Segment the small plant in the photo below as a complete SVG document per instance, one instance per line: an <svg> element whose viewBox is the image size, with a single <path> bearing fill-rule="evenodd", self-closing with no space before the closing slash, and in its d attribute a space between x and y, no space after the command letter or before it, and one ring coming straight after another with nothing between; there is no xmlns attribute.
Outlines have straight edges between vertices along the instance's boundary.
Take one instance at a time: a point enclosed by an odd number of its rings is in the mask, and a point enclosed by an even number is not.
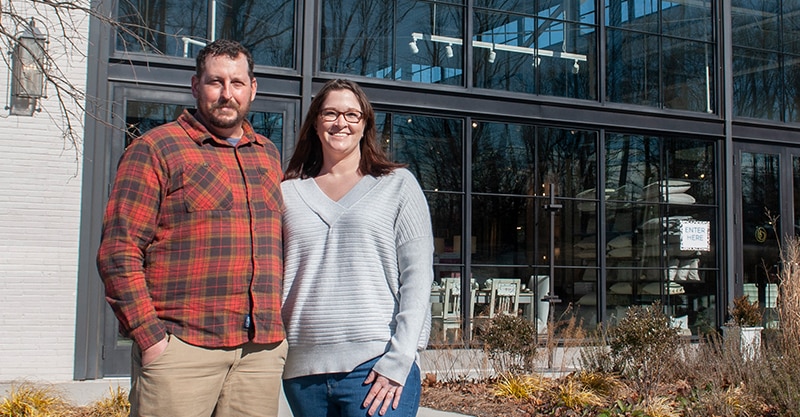
<svg viewBox="0 0 800 417"><path fill-rule="evenodd" d="M500 315L489 320L488 324L479 337L483 342L496 372L500 374L532 370L536 352L535 335L535 330L532 322L522 317Z"/></svg>
<svg viewBox="0 0 800 417"><path fill-rule="evenodd" d="M525 399L529 399L546 390L549 386L548 380L538 376L528 375L502 374L494 386L493 392L495 396L507 398Z"/></svg>
<svg viewBox="0 0 800 417"><path fill-rule="evenodd" d="M556 394L557 402L573 410L580 410L584 408L596 407L604 404L604 398L590 389L582 385L580 381L571 377L566 382L559 385Z"/></svg>
<svg viewBox="0 0 800 417"><path fill-rule="evenodd" d="M46 386L39 386L25 382L11 388L9 392L9 396L0 403L0 417L31 417L64 415L69 406L58 394L53 388Z"/></svg>
<svg viewBox="0 0 800 417"><path fill-rule="evenodd" d="M730 324L741 327L753 327L761 325L762 317L762 313L757 300L751 303L748 295L744 295L733 299L733 304L729 309L731 317Z"/></svg>
<svg viewBox="0 0 800 417"><path fill-rule="evenodd" d="M106 396L90 405L89 408L89 414L93 417L127 417L130 413L130 405L127 391L121 387L117 387L117 389L109 388L110 394Z"/></svg>
<svg viewBox="0 0 800 417"><path fill-rule="evenodd" d="M623 385L619 378L616 374L603 372L595 372L583 370L577 373L576 378L584 386L604 396L613 396L615 392L621 389Z"/></svg>

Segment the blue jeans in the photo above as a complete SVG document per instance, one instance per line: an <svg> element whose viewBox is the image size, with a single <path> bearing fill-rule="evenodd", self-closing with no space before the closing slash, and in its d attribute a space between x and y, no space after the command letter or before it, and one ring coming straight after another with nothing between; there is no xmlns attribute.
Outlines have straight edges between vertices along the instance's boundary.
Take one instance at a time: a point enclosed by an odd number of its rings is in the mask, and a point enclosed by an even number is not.
<svg viewBox="0 0 800 417"><path fill-rule="evenodd" d="M367 416L368 408L361 406L371 386L363 383L380 356L360 365L348 373L339 373L312 375L283 380L284 391L287 401L295 417L360 417ZM415 362L410 371L402 391L399 407L393 410L390 405L384 417L416 417L419 406L421 390L420 370ZM374 415L378 416L379 410Z"/></svg>

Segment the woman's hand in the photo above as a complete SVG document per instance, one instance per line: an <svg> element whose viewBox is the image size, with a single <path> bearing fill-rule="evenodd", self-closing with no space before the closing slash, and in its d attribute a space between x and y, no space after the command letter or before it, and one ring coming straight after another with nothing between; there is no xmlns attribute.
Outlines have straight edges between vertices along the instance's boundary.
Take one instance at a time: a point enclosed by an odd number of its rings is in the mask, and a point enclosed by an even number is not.
<svg viewBox="0 0 800 417"><path fill-rule="evenodd" d="M368 393L362 406L368 409L368 415L373 416L380 406L379 415L383 416L387 411L391 403L392 409L397 409L399 405L402 392L403 386L377 373L374 370L369 373L363 384L373 384Z"/></svg>

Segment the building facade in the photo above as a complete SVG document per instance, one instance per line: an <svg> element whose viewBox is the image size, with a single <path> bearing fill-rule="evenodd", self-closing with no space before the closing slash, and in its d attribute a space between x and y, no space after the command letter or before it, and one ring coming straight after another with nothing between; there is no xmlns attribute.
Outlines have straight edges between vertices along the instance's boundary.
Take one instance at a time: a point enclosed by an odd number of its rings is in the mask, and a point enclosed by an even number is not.
<svg viewBox="0 0 800 417"><path fill-rule="evenodd" d="M99 98L85 126L74 336L73 379L87 379L128 374L130 343L118 337L116 321L104 301L94 262L103 210L117 161L130 140L153 126L174 119L183 107L193 105L189 83L198 49L215 38L234 38L254 51L259 88L250 119L257 130L274 140L288 162L303 113L317 89L330 78L350 78L362 84L377 110L379 138L394 159L408 164L428 197L435 234L435 283L431 293L435 345L472 340L475 326L497 314L517 314L532 321L543 334L551 321L575 316L587 328L619 318L629 306L659 303L686 336L694 337L721 328L730 299L744 292L767 308L764 325L779 326L774 315L779 237L794 233L800 219L796 188L800 177L800 108L797 101L800 48L800 1L692 0L390 0L289 0L193 1L119 0L92 4L122 23L124 31L94 22L90 25L87 96Z"/></svg>

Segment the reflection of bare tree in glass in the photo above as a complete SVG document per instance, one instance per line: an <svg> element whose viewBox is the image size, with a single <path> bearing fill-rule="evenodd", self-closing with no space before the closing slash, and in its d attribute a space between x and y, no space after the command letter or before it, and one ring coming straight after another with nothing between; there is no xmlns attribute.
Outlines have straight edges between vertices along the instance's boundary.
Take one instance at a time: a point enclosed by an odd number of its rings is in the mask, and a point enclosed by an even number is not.
<svg viewBox="0 0 800 417"><path fill-rule="evenodd" d="M525 195L532 195L531 184L534 164L535 138L535 130L532 126L489 123L479 123L473 130L473 146L472 187L474 192Z"/></svg>
<svg viewBox="0 0 800 417"><path fill-rule="evenodd" d="M377 131L382 145L389 145L387 150L393 160L408 164L408 168L417 178L426 193L430 209L435 237L449 239L456 235L461 235L462 216L462 155L461 138L463 129L460 120L397 114L378 119Z"/></svg>
<svg viewBox="0 0 800 417"><path fill-rule="evenodd" d="M778 59L776 54L766 52L762 53L738 48L734 50L733 64L734 68L733 86L734 90L734 98L733 102L735 115L740 116L762 118L772 120L781 120L780 108L782 100L781 90L784 81L778 68Z"/></svg>
<svg viewBox="0 0 800 417"><path fill-rule="evenodd" d="M415 174L423 189L445 191L462 191L462 149L461 145L462 125L460 120L432 117L395 114L392 119L393 123L392 147L394 159L408 164L408 168Z"/></svg>
<svg viewBox="0 0 800 417"><path fill-rule="evenodd" d="M145 47L154 47L158 50L144 50L143 52L181 56L183 52L183 43L180 38L186 36L207 40L208 12L207 2L191 0L120 0L118 7L118 16L119 23L126 27L128 31L120 33L117 40L117 49L136 52Z"/></svg>
<svg viewBox="0 0 800 417"><path fill-rule="evenodd" d="M529 55L498 51L505 56L497 57L494 63L488 61L489 50L482 48L474 48L473 72L475 79L475 85L482 88L498 89L531 93L535 93L535 88ZM514 39L513 45L527 47L533 46L535 37L534 33L524 31L526 20L530 22L531 18L495 13L475 13L473 18L475 27L474 32L474 39L482 42L499 43L504 42L508 38ZM512 32L512 28L519 28Z"/></svg>
<svg viewBox="0 0 800 417"><path fill-rule="evenodd" d="M134 101L128 101L126 108L126 141L125 146L127 147L131 141L153 128L162 124L173 121L178 117L185 107L181 105L158 103Z"/></svg>
<svg viewBox="0 0 800 417"><path fill-rule="evenodd" d="M283 114L279 113L253 112L251 111L248 117L248 119L253 127L254 131L268 138L276 145L279 150L282 149L283 133Z"/></svg>
<svg viewBox="0 0 800 417"><path fill-rule="evenodd" d="M257 64L285 67L292 67L293 52L294 10L295 0L272 0L266 1L244 0L217 1L218 37L237 40L250 49Z"/></svg>
<svg viewBox="0 0 800 417"><path fill-rule="evenodd" d="M391 66L393 19L394 2L363 0L331 0L323 2L321 37L321 70L345 74L374 75Z"/></svg>

